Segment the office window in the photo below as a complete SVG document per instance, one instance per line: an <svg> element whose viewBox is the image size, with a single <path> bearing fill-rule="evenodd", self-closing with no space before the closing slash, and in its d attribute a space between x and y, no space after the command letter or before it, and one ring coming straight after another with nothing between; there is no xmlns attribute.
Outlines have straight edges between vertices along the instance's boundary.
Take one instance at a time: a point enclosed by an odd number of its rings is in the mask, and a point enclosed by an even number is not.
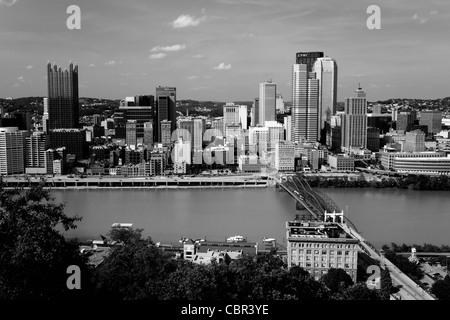
<svg viewBox="0 0 450 320"><path fill-rule="evenodd" d="M319 250L315 250L314 253L316 255L318 255L320 253Z"/></svg>
<svg viewBox="0 0 450 320"><path fill-rule="evenodd" d="M345 251L345 255L348 256L349 255L349 251Z"/></svg>
<svg viewBox="0 0 450 320"><path fill-rule="evenodd" d="M306 262L306 267L311 267L311 262Z"/></svg>
<svg viewBox="0 0 450 320"><path fill-rule="evenodd" d="M322 250L322 255L326 255L327 254L327 250Z"/></svg>
<svg viewBox="0 0 450 320"><path fill-rule="evenodd" d="M338 250L337 253L337 255L342 255L342 251L340 250Z"/></svg>
<svg viewBox="0 0 450 320"><path fill-rule="evenodd" d="M306 259L306 261L311 261L311 256L307 256Z"/></svg>
<svg viewBox="0 0 450 320"><path fill-rule="evenodd" d="M307 254L311 254L311 250L307 250L306 253Z"/></svg>
<svg viewBox="0 0 450 320"><path fill-rule="evenodd" d="M335 253L335 251L334 250L330 250L329 253L330 255L334 255Z"/></svg>

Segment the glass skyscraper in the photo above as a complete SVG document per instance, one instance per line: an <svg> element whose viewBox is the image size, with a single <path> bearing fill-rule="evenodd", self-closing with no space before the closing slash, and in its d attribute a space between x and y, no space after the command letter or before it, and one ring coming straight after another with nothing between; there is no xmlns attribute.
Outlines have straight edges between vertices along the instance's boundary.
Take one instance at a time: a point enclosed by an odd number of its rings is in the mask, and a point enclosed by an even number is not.
<svg viewBox="0 0 450 320"><path fill-rule="evenodd" d="M48 94L48 129L62 129L79 128L79 104L78 81L78 66L70 62L69 70L65 69L63 70L55 64L48 63L47 68Z"/></svg>

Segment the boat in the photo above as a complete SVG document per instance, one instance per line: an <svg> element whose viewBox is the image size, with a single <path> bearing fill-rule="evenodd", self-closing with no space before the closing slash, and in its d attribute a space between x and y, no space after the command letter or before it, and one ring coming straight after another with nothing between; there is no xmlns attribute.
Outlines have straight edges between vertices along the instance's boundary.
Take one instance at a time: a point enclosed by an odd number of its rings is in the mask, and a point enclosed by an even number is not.
<svg viewBox="0 0 450 320"><path fill-rule="evenodd" d="M234 236L227 238L227 242L246 242L247 240L247 239L240 235L235 235L237 236Z"/></svg>

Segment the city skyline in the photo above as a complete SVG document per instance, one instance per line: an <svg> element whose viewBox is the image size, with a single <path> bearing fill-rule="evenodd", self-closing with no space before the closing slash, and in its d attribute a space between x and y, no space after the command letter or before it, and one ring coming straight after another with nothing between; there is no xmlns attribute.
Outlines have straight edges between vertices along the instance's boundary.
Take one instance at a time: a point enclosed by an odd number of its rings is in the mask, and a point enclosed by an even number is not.
<svg viewBox="0 0 450 320"><path fill-rule="evenodd" d="M289 102L291 89L291 68L297 52L321 51L338 62L339 68L337 96L340 102L351 95L357 83L361 83L373 101L394 98L446 98L449 84L442 61L446 53L445 32L449 26L449 4L441 0L424 3L417 1L378 2L381 12L381 30L369 30L365 24L370 15L366 13L369 1L348 1L348 6L320 1L312 3L285 0L280 3L253 0L175 1L148 4L140 0L126 2L98 0L94 2L78 1L81 12L81 30L70 30L66 28L67 8L72 3L47 0L38 4L29 0L0 1L0 39L3 49L0 56L6 62L0 66L1 80L0 97L46 96L45 66L48 60L66 66L72 59L80 68L80 97L94 97L121 99L125 96L141 94L153 94L154 88L160 85L177 87L178 100L188 99L222 101L251 101L258 96L258 84L270 78L277 83L277 89Z"/></svg>

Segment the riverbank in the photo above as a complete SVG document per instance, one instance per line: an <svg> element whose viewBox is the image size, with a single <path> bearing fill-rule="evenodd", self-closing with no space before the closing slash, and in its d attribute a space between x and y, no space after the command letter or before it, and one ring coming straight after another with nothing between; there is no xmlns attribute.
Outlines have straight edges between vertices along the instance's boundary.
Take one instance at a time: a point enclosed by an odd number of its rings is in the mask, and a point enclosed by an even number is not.
<svg viewBox="0 0 450 320"><path fill-rule="evenodd" d="M167 189L190 188L254 188L269 187L273 182L265 177L248 175L238 176L230 175L224 176L201 177L197 176L193 177L110 177L98 176L85 178L68 176L59 176L43 179L36 177L5 177L2 185L6 188L25 187L25 188L41 184L42 183L47 187L54 189L106 189L121 188L144 189Z"/></svg>

